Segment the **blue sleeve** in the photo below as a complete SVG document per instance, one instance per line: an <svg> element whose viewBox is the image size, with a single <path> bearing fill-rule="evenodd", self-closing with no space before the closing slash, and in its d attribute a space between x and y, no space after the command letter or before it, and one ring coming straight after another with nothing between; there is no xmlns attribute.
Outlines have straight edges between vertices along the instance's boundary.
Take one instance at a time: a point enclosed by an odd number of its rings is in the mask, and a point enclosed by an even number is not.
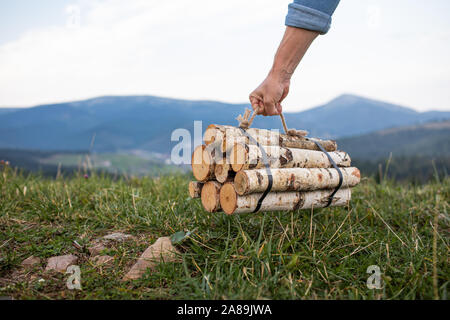
<svg viewBox="0 0 450 320"><path fill-rule="evenodd" d="M295 27L315 31L317 31L322 34L327 33L330 27L332 18L331 18L340 0L293 0L295 1L288 6L288 13L286 17L285 24L287 26Z"/></svg>

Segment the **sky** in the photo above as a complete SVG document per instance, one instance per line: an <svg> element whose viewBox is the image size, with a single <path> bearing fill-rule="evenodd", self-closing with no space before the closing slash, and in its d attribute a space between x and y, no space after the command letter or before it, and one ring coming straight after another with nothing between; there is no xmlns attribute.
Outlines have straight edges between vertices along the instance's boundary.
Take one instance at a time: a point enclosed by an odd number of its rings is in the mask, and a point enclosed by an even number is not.
<svg viewBox="0 0 450 320"><path fill-rule="evenodd" d="M285 29L284 20L290 0L196 0L192 1L180 0L163 1L157 0L0 0L0 107L23 107L83 99L106 95L153 95L186 99L204 99L239 103L248 101L248 95L266 76L271 66L274 54ZM419 111L436 110L450 110L450 0L415 1L407 0L342 0L334 15L330 32L317 38L301 63L292 79L290 92L283 105L284 111L299 111L325 103L343 93L350 93L411 107Z"/></svg>

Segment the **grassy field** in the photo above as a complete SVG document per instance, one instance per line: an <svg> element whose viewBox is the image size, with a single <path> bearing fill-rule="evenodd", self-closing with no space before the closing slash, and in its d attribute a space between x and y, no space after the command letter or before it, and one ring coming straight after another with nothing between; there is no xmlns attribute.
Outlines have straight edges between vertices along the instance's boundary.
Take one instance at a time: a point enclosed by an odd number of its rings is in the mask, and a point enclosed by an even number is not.
<svg viewBox="0 0 450 320"><path fill-rule="evenodd" d="M2 168L0 172L0 295L21 299L432 299L446 299L450 275L449 258L449 241L450 221L448 213L449 179L418 186L397 184L387 181L378 184L366 178L355 190L349 207L282 213L277 212L228 216L222 213L209 214L204 211L198 199L189 199L187 191L188 176L113 180L100 176L47 179L36 175L24 176L9 168ZM122 282L121 278L144 250L158 238L187 230L195 232L176 246L182 254L179 262L160 264L156 272L148 272L143 279L132 282ZM114 257L114 264L108 267L97 267L90 262L88 253L71 246L74 239L84 247L108 233L119 231L134 235L134 239L108 247L106 253ZM82 290L70 290L65 287L68 275L45 272L46 258L69 253L79 256ZM382 273L382 289L367 289L367 267L371 265L378 265ZM42 263L30 270L20 267L21 261L32 255L42 258Z"/></svg>

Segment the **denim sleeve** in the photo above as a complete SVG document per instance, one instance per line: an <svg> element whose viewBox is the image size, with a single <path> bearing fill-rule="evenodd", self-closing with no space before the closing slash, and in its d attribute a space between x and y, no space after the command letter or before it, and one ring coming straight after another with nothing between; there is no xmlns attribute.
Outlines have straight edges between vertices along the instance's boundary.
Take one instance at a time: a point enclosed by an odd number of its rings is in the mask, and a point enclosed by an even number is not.
<svg viewBox="0 0 450 320"><path fill-rule="evenodd" d="M293 0L295 1L288 6L288 13L286 17L285 24L287 26L296 27L316 31L322 34L327 33L330 27L332 18L331 17L335 10L340 0Z"/></svg>

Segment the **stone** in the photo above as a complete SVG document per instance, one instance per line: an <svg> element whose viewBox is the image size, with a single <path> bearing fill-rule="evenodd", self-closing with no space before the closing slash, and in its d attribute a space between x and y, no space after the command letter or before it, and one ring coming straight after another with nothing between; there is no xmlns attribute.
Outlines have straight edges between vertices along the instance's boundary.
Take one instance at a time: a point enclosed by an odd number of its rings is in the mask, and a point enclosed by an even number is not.
<svg viewBox="0 0 450 320"><path fill-rule="evenodd" d="M120 233L122 232L118 232L116 233L112 233L107 235L102 238L105 240L115 241L119 242L127 240L131 238L132 238L132 236L128 234Z"/></svg>
<svg viewBox="0 0 450 320"><path fill-rule="evenodd" d="M177 255L181 253L172 245L170 237L162 237L157 239L155 243L148 247L140 257L136 263L123 278L123 281L139 279L145 273L147 269L154 270L158 266L160 262L173 262L177 261Z"/></svg>
<svg viewBox="0 0 450 320"><path fill-rule="evenodd" d="M108 249L101 243L96 243L94 244L88 248L88 250L91 256L96 256L100 254L103 250Z"/></svg>
<svg viewBox="0 0 450 320"><path fill-rule="evenodd" d="M41 259L39 257L31 256L22 261L21 266L27 268L28 268L32 267L41 263Z"/></svg>
<svg viewBox="0 0 450 320"><path fill-rule="evenodd" d="M70 254L69 255L57 256L49 258L48 261L45 271L53 270L61 272L65 272L68 267L77 263L78 259L78 257L74 255Z"/></svg>

